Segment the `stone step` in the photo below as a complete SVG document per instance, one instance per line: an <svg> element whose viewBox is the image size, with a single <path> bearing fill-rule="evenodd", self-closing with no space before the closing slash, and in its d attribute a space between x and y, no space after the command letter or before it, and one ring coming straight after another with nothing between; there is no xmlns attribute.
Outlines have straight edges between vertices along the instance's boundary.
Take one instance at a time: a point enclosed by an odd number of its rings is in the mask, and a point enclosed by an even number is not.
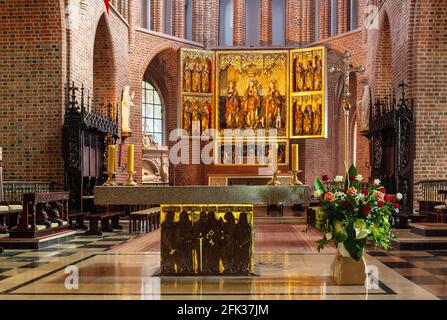
<svg viewBox="0 0 447 320"><path fill-rule="evenodd" d="M410 224L411 230L411 232L422 236L429 237L447 237L447 224L431 223L412 223L414 224Z"/></svg>
<svg viewBox="0 0 447 320"><path fill-rule="evenodd" d="M428 237L414 233L411 228L404 230L394 230L394 234L396 235L396 239L392 240L392 248L400 250L412 250L416 251L421 250L447 250L447 236L432 236Z"/></svg>

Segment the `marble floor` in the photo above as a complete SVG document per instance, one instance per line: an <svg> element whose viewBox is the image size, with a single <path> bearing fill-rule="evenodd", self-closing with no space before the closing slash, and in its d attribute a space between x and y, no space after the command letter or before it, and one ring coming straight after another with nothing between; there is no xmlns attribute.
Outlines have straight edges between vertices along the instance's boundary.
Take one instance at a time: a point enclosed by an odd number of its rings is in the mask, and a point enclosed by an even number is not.
<svg viewBox="0 0 447 320"><path fill-rule="evenodd" d="M15 299L192 299L348 299L366 300L441 299L447 297L446 276L447 252L396 252L370 251L366 258L367 264L373 268L378 279L377 286L368 290L363 286L336 286L329 276L329 267L334 257L334 252L317 253L310 251L300 253L295 251L288 252L261 250L255 255L255 270L258 276L250 277L163 277L157 276L160 257L158 251L144 252L123 252L112 250L133 238L126 232L107 233L101 238L78 235L75 240L39 251L25 250L7 250L0 258L0 300ZM78 287L74 286L73 277L78 273Z"/></svg>

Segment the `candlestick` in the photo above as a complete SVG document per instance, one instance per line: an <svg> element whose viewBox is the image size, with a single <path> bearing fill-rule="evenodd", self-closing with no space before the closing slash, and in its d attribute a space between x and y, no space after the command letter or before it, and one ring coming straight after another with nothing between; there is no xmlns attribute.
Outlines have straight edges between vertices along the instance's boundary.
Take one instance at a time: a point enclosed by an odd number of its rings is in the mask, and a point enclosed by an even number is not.
<svg viewBox="0 0 447 320"><path fill-rule="evenodd" d="M290 186L303 185L303 184L298 178L298 174L304 171L300 170L292 170L292 174L291 182L289 184Z"/></svg>
<svg viewBox="0 0 447 320"><path fill-rule="evenodd" d="M298 144L293 144L292 147L292 171L298 171L299 169L299 156L298 158L299 151Z"/></svg>
<svg viewBox="0 0 447 320"><path fill-rule="evenodd" d="M135 172L134 171L134 144L130 144L128 145L127 160L127 169L129 173Z"/></svg>
<svg viewBox="0 0 447 320"><path fill-rule="evenodd" d="M108 173L112 173L115 172L115 152L116 148L115 145L109 145L108 148L108 164L107 171Z"/></svg>
<svg viewBox="0 0 447 320"><path fill-rule="evenodd" d="M273 175L271 180L267 183L268 185L277 186L282 185L281 181L279 181L278 176L278 174L281 172L278 170L276 170Z"/></svg>
<svg viewBox="0 0 447 320"><path fill-rule="evenodd" d="M272 162L272 166L273 172L276 172L278 169L278 143L272 143L272 147L271 149L272 153L271 156Z"/></svg>

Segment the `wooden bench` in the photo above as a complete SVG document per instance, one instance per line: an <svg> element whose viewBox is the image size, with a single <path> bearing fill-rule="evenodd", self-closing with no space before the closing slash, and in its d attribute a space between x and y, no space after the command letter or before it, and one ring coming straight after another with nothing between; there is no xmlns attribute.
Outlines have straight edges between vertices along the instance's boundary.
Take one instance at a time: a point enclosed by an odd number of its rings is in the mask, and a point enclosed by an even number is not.
<svg viewBox="0 0 447 320"><path fill-rule="evenodd" d="M102 236L102 232L112 232L116 229L122 230L123 228L119 223L119 218L122 212L99 212L101 213L96 213L85 215L85 219L89 220L89 228L84 235L89 235ZM101 219L101 228L99 228L99 222Z"/></svg>
<svg viewBox="0 0 447 320"><path fill-rule="evenodd" d="M91 213L87 212L74 212L76 213L71 213L68 215L69 223L71 229L80 229L84 230L88 229L84 222L84 217L89 214ZM74 218L76 222L74 224L73 222Z"/></svg>
<svg viewBox="0 0 447 320"><path fill-rule="evenodd" d="M160 227L160 207L156 207L152 208L130 213L129 218L129 233L145 231L146 233L156 229Z"/></svg>

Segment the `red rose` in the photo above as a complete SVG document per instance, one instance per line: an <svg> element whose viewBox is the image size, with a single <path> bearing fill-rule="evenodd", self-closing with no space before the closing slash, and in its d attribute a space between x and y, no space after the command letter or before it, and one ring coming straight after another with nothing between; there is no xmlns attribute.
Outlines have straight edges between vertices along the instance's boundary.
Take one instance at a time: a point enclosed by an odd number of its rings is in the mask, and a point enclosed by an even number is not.
<svg viewBox="0 0 447 320"><path fill-rule="evenodd" d="M372 207L368 205L365 205L362 210L363 210L364 215L366 215L370 214L370 213L372 209Z"/></svg>
<svg viewBox="0 0 447 320"><path fill-rule="evenodd" d="M323 181L325 182L329 180L329 176L327 175L323 175L322 178Z"/></svg>
<svg viewBox="0 0 447 320"><path fill-rule="evenodd" d="M391 197L390 201L393 203L396 203L397 201L396 197Z"/></svg>
<svg viewBox="0 0 447 320"><path fill-rule="evenodd" d="M344 201L343 206L344 208L348 208L351 204L351 202L347 200L348 201Z"/></svg>
<svg viewBox="0 0 447 320"><path fill-rule="evenodd" d="M383 193L385 193L385 188L383 187L381 187L377 190Z"/></svg>
<svg viewBox="0 0 447 320"><path fill-rule="evenodd" d="M343 192L346 193L348 189L346 187L345 189L344 187Z"/></svg>
<svg viewBox="0 0 447 320"><path fill-rule="evenodd" d="M391 199L389 195L387 193L384 197L384 199L386 202L390 202Z"/></svg>
<svg viewBox="0 0 447 320"><path fill-rule="evenodd" d="M400 207L400 204L399 203L395 203L395 206L393 206L397 209L401 208Z"/></svg>
<svg viewBox="0 0 447 320"><path fill-rule="evenodd" d="M381 208L385 205L384 202L380 201L378 203L378 207Z"/></svg>
<svg viewBox="0 0 447 320"><path fill-rule="evenodd" d="M356 180L356 176L350 176L350 181L355 181Z"/></svg>
<svg viewBox="0 0 447 320"><path fill-rule="evenodd" d="M319 200L319 205L320 207L323 203L323 201L321 200Z"/></svg>
<svg viewBox="0 0 447 320"><path fill-rule="evenodd" d="M370 195L369 194L369 193L368 189L364 188L362 191L362 194L366 196Z"/></svg>

